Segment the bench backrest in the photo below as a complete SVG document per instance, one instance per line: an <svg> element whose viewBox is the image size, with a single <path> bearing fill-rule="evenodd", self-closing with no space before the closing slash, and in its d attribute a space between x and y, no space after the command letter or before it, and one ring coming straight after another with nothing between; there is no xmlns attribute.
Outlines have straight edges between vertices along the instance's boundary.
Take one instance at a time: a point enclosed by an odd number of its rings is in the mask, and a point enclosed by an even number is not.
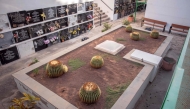
<svg viewBox="0 0 190 109"><path fill-rule="evenodd" d="M145 21L152 22L156 24L160 24L166 26L167 23L165 22L160 21L147 18L142 19Z"/></svg>
<svg viewBox="0 0 190 109"><path fill-rule="evenodd" d="M186 26L179 25L175 24L170 25L175 28L181 28L179 29L189 30L190 27Z"/></svg>

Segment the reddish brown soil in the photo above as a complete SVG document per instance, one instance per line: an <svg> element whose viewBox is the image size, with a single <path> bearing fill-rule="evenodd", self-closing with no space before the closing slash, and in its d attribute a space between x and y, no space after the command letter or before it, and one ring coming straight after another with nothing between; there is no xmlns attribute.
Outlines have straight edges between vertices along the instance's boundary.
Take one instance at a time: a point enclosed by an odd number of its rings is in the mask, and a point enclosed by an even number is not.
<svg viewBox="0 0 190 109"><path fill-rule="evenodd" d="M80 59L87 63L80 68L74 71L69 70L68 73L65 74L58 78L48 78L45 74L45 72L44 67L41 67L39 71L39 75L38 75L34 77L32 73L28 74L34 79L46 87L60 96L80 109L105 109L106 97L106 87L110 87L114 88L120 84L122 84L133 81L133 80L143 67L138 65L134 63L123 59L122 57L128 53L128 52L134 48L145 51L153 54L164 40L165 38L164 36L160 36L159 39L153 39L149 37L149 34L142 32L141 33L141 37L142 37L140 41L134 41L129 38L129 33L125 32L125 28L119 28L119 29L104 36L84 46L79 48L76 50L71 52L66 55L59 58L58 60L59 60L68 66L68 61L71 59ZM85 82L94 82L99 85L100 88L102 92L102 94L100 98L97 103L93 104L86 104L81 102L78 96L78 92L80 88ZM94 46L106 40L111 40L116 41L125 45L127 47L115 56L110 55L94 49ZM105 64L104 65L101 69L94 69L90 67L89 63L93 55L102 55L104 59ZM119 38L125 39L125 41L120 41L116 40ZM69 69L71 69L70 66Z"/></svg>

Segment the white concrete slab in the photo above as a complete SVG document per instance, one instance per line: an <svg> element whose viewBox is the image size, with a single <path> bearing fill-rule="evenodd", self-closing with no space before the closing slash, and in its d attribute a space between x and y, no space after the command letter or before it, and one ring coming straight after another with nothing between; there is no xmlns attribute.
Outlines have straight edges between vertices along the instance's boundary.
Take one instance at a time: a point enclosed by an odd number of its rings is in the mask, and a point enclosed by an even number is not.
<svg viewBox="0 0 190 109"><path fill-rule="evenodd" d="M99 44L94 48L104 52L114 55L115 55L119 52L125 48L126 47L122 44L120 44L116 42L109 40L107 40Z"/></svg>
<svg viewBox="0 0 190 109"><path fill-rule="evenodd" d="M132 58L142 61L149 64L155 65L159 65L159 64L162 59L162 57L152 54L139 50L136 49L131 55Z"/></svg>

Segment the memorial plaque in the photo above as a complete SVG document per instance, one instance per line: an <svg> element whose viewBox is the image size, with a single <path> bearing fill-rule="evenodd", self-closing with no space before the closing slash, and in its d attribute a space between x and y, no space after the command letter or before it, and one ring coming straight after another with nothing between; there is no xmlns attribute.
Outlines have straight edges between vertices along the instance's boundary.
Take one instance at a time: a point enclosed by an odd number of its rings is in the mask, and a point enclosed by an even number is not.
<svg viewBox="0 0 190 109"><path fill-rule="evenodd" d="M24 41L28 39L30 39L29 33L28 32L28 28L24 28L22 29L21 29L13 31L13 35L15 39L15 42L18 42L16 43Z"/></svg>
<svg viewBox="0 0 190 109"><path fill-rule="evenodd" d="M82 13L85 12L85 3L78 3L78 13Z"/></svg>
<svg viewBox="0 0 190 109"><path fill-rule="evenodd" d="M72 4L68 5L68 11L69 15L74 14L78 13L77 12L77 4Z"/></svg>
<svg viewBox="0 0 190 109"><path fill-rule="evenodd" d="M61 27L59 28L64 28L68 26L68 18L66 17L67 18L58 19L56 24L59 23L57 24Z"/></svg>
<svg viewBox="0 0 190 109"><path fill-rule="evenodd" d="M93 10L93 2L92 1L90 2L85 2L85 7L87 12L88 11Z"/></svg>
<svg viewBox="0 0 190 109"><path fill-rule="evenodd" d="M43 21L43 19L41 15L42 13L43 15L43 10L41 9L38 9L36 10L27 11L26 14L26 21L28 24L31 23L36 23L42 21Z"/></svg>
<svg viewBox="0 0 190 109"><path fill-rule="evenodd" d="M59 34L60 34L60 40L63 42L67 40L69 40L69 36L68 38L69 34L68 29L63 29L65 30L61 30Z"/></svg>
<svg viewBox="0 0 190 109"><path fill-rule="evenodd" d="M60 40L58 32L56 33L54 33L47 36L47 40L49 40L48 43L49 41L48 46L48 47L58 43L60 42Z"/></svg>
<svg viewBox="0 0 190 109"><path fill-rule="evenodd" d="M67 10L66 12L67 6L68 5L64 5L62 6L57 6L57 17L62 17L67 16Z"/></svg>
<svg viewBox="0 0 190 109"><path fill-rule="evenodd" d="M26 23L26 18L25 20L26 16L26 11L18 11L20 12L15 12L9 13L7 14L12 28L20 27L25 25Z"/></svg>
<svg viewBox="0 0 190 109"><path fill-rule="evenodd" d="M35 37L42 35L45 33L43 29L44 25L45 24L40 24L38 25L34 25L36 26L29 27L29 31L30 35L32 38Z"/></svg>
<svg viewBox="0 0 190 109"><path fill-rule="evenodd" d="M72 15L68 17L69 26L72 26L77 24L77 15Z"/></svg>
<svg viewBox="0 0 190 109"><path fill-rule="evenodd" d="M80 24L79 27L80 29L79 34L81 34L86 33L87 29L87 23L82 23L84 24Z"/></svg>
<svg viewBox="0 0 190 109"><path fill-rule="evenodd" d="M69 33L70 33L68 37L70 39L74 38L78 36L79 36L80 32L79 28L77 27L79 26L75 26L70 28L69 29Z"/></svg>
<svg viewBox="0 0 190 109"><path fill-rule="evenodd" d="M77 17L78 23L81 23L87 21L87 17L86 13L82 13L84 14L78 14Z"/></svg>
<svg viewBox="0 0 190 109"><path fill-rule="evenodd" d="M33 42L34 41L27 41L27 42L17 45L17 48L19 52L21 58L25 57L31 54L35 53Z"/></svg>
<svg viewBox="0 0 190 109"><path fill-rule="evenodd" d="M1 38L0 36L0 48L3 48L9 46L14 43L15 43L12 32L8 32L0 34Z"/></svg>
<svg viewBox="0 0 190 109"><path fill-rule="evenodd" d="M49 8L45 8L44 11L46 18L46 20L55 18L56 16L56 8L55 7L51 7Z"/></svg>
<svg viewBox="0 0 190 109"><path fill-rule="evenodd" d="M46 45L44 41L48 40L47 39L46 35L45 37L40 38L36 39L33 41L34 47L36 52L46 48L48 47L47 43Z"/></svg>
<svg viewBox="0 0 190 109"><path fill-rule="evenodd" d="M19 59L19 56L16 46L9 48L5 50L0 51L0 58L1 62L3 65L9 63L18 59Z"/></svg>
<svg viewBox="0 0 190 109"><path fill-rule="evenodd" d="M58 20L54 20L56 21L46 22L44 27L45 33L53 32L54 31L60 28L61 28L57 21Z"/></svg>

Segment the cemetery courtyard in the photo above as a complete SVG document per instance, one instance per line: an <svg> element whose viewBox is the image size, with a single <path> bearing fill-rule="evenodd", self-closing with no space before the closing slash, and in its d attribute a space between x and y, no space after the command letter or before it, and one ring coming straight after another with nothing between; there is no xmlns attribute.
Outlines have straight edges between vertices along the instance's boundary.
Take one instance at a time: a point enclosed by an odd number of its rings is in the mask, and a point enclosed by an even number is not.
<svg viewBox="0 0 190 109"><path fill-rule="evenodd" d="M16 84L13 79L12 74L27 67L34 58L36 58L40 61L44 61L45 58L49 56L54 55L60 51L64 51L65 50L70 46L77 43L81 42L81 38L85 37L89 37L89 39L101 32L101 31L103 27L99 27L95 28L90 31L87 33L71 40L52 46L51 47L44 50L40 51L25 58L23 58L9 64L1 66L0 69L0 76L1 74L0 81L0 93L1 107L5 109L7 109L11 104L11 100L16 97L21 97L22 95L18 90ZM170 81L173 73L173 71L165 71L160 68L153 82L149 84L148 85L143 94L136 104L134 109L159 109L162 104L164 98ZM146 38L141 39L139 44L142 45L138 48L138 43L130 42L129 39L126 42L126 44L124 40L122 40L125 37L121 35L121 38L116 37L106 38L101 40L101 37L97 43L85 45L85 49L83 48L79 48L78 53L75 53L71 52L71 56L67 59L77 56L89 55L89 58L93 56L88 54L88 52L91 53L95 52L96 54L100 54L103 52L100 52L92 50L95 45L96 44L101 42L106 39L111 40L115 40L113 41L119 42L125 45L128 44L124 50L119 54L122 57L134 48L143 50L150 53L154 53L159 45L163 42L164 38L161 37L159 40L161 42L156 46L154 45L156 40L153 40L149 43ZM171 42L171 46L169 50L165 55L173 58L177 61L181 52L185 38L184 36L173 34L173 38ZM140 25L140 19L144 16L144 12L138 12L137 20L136 22L131 24L133 28L134 27L141 28ZM119 25L121 25L124 18L118 20L110 22L111 25L112 23L112 28L116 27ZM112 61L108 60L105 59L105 65L111 63L115 63L113 62L118 60L117 59ZM120 28L120 33L116 33L118 32L112 33L118 35L123 34L124 29ZM141 68L141 66L132 65L135 68L137 68L138 73ZM32 75L29 75L33 78L40 80L42 76L32 77ZM69 60L63 58L61 62L65 62ZM77 74L74 80L77 80L77 77L81 76ZM114 57L105 56L104 57L112 58ZM114 67L110 65L106 68ZM168 33L167 32L163 33L163 34L167 35ZM128 65L124 62L120 63ZM122 66L125 67L130 67L130 63L129 66ZM81 72L85 71L85 67ZM117 68L120 69L119 71L124 68ZM148 44L148 46L144 45ZM110 36L112 35L107 34ZM52 89L54 89L53 86ZM79 54L82 53L84 54ZM116 57L119 58L121 57ZM101 107L96 107L99 108Z"/></svg>

